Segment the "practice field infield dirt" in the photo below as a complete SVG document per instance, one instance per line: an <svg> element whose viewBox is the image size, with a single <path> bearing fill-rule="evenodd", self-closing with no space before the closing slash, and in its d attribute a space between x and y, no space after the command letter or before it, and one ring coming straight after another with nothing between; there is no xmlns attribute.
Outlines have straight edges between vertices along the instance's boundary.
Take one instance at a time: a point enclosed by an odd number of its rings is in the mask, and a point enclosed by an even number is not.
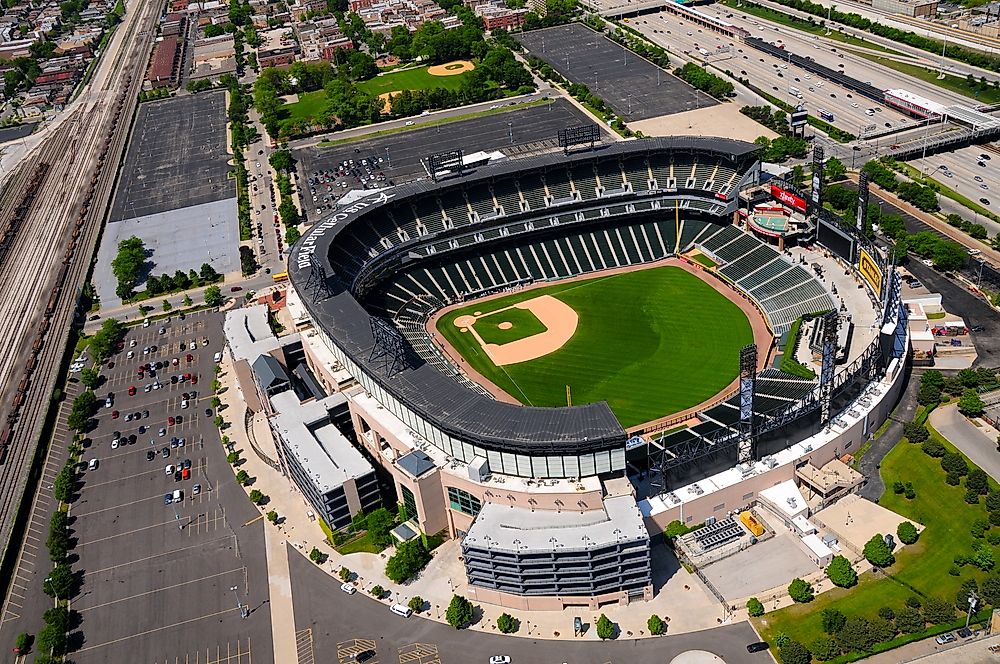
<svg viewBox="0 0 1000 664"><path fill-rule="evenodd" d="M607 401L625 428L692 411L734 388L738 374L739 352L744 345L757 341L763 367L772 338L763 319L749 302L707 273L676 258L653 265L582 276L450 307L438 312L428 323L428 332L470 376L501 398L535 406L557 406L574 405Z"/></svg>
<svg viewBox="0 0 1000 664"><path fill-rule="evenodd" d="M465 60L460 60L438 65L431 66L427 68L427 73L436 76L452 76L459 75L467 71L473 70L475 66L472 62Z"/></svg>

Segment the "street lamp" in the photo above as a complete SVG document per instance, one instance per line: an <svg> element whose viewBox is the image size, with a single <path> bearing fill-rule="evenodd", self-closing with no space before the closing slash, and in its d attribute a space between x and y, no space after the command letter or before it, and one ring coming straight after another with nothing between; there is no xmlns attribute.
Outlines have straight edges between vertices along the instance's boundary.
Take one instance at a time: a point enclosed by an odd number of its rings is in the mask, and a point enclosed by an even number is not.
<svg viewBox="0 0 1000 664"><path fill-rule="evenodd" d="M508 122L508 132L510 144L514 144L514 140L512 130L512 122Z"/></svg>
<svg viewBox="0 0 1000 664"><path fill-rule="evenodd" d="M233 591L235 596L237 600L237 606L240 611L241 617L243 619L248 618L249 614L249 609L247 606L243 605L239 597L238 590L238 586L231 586L229 590Z"/></svg>

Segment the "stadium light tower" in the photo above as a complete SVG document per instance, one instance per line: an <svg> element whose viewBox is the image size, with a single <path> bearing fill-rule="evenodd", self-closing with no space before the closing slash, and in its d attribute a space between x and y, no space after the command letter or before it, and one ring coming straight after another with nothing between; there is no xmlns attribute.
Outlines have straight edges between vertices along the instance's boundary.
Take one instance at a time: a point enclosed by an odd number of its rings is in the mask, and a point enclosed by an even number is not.
<svg viewBox="0 0 1000 664"><path fill-rule="evenodd" d="M836 311L831 311L821 319L823 323L822 338L822 347L820 385L821 426L826 426L831 418L831 407L837 343L839 317Z"/></svg>
<svg viewBox="0 0 1000 664"><path fill-rule="evenodd" d="M754 423L754 401L757 361L757 344L749 344L741 349L740 356L739 400L740 406L740 437L738 445L738 463L753 462L756 458Z"/></svg>

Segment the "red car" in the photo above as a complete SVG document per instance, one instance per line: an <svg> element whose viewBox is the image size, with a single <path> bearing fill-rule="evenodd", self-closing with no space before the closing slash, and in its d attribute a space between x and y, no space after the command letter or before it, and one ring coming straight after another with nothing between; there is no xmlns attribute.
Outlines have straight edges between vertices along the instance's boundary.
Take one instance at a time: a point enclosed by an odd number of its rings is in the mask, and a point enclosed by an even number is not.
<svg viewBox="0 0 1000 664"><path fill-rule="evenodd" d="M133 397L136 393L136 387L134 386L129 386L128 391L128 395Z"/></svg>
<svg viewBox="0 0 1000 664"><path fill-rule="evenodd" d="M192 378L192 374L190 373L187 373L183 374L183 379L185 380L189 380Z"/></svg>
<svg viewBox="0 0 1000 664"><path fill-rule="evenodd" d="M117 410L113 410L111 414L112 419L118 419L121 413Z"/></svg>
<svg viewBox="0 0 1000 664"><path fill-rule="evenodd" d="M174 425L175 423L175 417L173 416L169 416L168 419L168 425Z"/></svg>
<svg viewBox="0 0 1000 664"><path fill-rule="evenodd" d="M182 471L182 479L185 480L189 480L191 475L190 470L191 469L185 468Z"/></svg>
<svg viewBox="0 0 1000 664"><path fill-rule="evenodd" d="M192 362L194 358L192 354L187 354L186 356L186 360L188 363Z"/></svg>
<svg viewBox="0 0 1000 664"><path fill-rule="evenodd" d="M193 384L197 384L198 380L198 376L197 375L193 375L191 378L191 383Z"/></svg>

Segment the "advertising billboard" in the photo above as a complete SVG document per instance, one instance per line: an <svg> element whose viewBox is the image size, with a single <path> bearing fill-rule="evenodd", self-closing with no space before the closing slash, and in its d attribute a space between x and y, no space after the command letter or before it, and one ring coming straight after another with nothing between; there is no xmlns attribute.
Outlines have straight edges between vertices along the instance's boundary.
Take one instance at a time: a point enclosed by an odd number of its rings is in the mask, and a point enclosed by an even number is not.
<svg viewBox="0 0 1000 664"><path fill-rule="evenodd" d="M804 199L773 184L770 187L772 197L776 200L800 212L805 213L807 209L807 204Z"/></svg>

